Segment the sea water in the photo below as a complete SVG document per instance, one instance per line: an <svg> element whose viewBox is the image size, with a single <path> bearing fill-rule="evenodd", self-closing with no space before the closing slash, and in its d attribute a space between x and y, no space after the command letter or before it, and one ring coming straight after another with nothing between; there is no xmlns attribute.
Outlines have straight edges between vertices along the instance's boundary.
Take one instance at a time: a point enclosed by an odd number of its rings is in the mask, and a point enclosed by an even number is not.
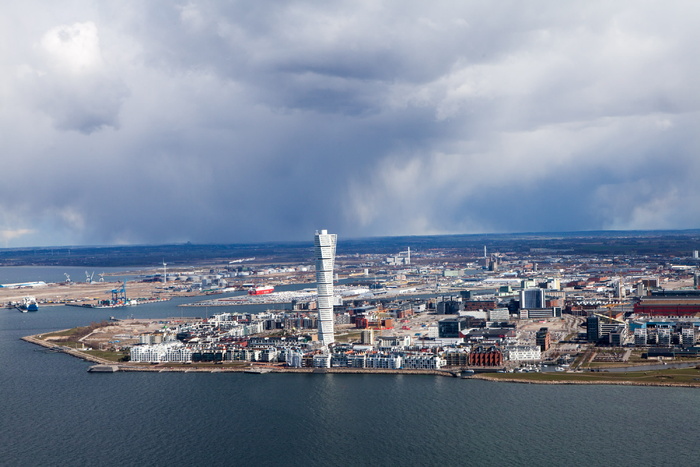
<svg viewBox="0 0 700 467"><path fill-rule="evenodd" d="M0 465L16 466L243 465L416 465L462 465L485 466L518 465L698 465L696 421L700 418L700 390L687 388L604 386L559 386L501 383L432 376L349 374L135 373L87 374L90 364L61 353L53 353L18 339L23 336L62 329L116 317L156 318L196 316L232 309L177 307L181 303L198 300L191 298L121 309L94 310L71 307L42 307L36 314L0 309Z"/></svg>

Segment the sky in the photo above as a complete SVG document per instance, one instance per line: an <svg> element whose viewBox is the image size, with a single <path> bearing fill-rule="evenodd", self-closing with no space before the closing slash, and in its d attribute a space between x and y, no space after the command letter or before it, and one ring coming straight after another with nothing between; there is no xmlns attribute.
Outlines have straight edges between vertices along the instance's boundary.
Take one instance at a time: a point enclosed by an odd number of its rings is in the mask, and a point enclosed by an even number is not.
<svg viewBox="0 0 700 467"><path fill-rule="evenodd" d="M48 1L3 2L0 14L0 247L193 243L229 243L310 239L316 229L327 229L340 237L636 229L687 229L700 227L700 116L699 3L690 1L497 1L172 1Z"/></svg>

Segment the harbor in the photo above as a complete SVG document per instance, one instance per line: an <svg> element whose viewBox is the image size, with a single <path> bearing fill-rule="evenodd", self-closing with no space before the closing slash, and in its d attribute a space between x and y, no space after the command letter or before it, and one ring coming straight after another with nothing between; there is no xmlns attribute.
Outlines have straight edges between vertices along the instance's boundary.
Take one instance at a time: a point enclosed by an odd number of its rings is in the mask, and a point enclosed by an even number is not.
<svg viewBox="0 0 700 467"><path fill-rule="evenodd" d="M51 307L67 305L88 308L114 308L166 301L176 297L192 297L206 294L205 292L189 289L164 289L160 282L145 282L141 280L125 280L118 283L110 282L62 282L34 283L17 287L0 287L0 303L7 308L22 310L29 298L35 307L27 311L37 311L46 307Z"/></svg>
<svg viewBox="0 0 700 467"><path fill-rule="evenodd" d="M182 306L207 307L251 305L269 305L288 304L294 302L308 302L316 300L317 292L315 288L306 288L301 290L289 291L276 291L264 294L244 294L198 301L181 305ZM420 289L415 287L390 289L377 293L366 287L339 286L335 286L335 293L342 300L369 300L377 298L391 298L415 294L422 290L430 293L430 288Z"/></svg>

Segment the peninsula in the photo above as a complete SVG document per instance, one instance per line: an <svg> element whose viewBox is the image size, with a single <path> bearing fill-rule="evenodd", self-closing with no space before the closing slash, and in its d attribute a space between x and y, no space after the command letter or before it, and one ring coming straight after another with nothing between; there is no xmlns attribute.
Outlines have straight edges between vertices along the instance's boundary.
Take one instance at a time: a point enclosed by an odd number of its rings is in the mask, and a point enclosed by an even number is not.
<svg viewBox="0 0 700 467"><path fill-rule="evenodd" d="M276 255L226 259L211 264L144 271L123 285L148 300L218 294L185 304L191 317L197 307L221 307L224 311L202 318L155 320L115 320L75 329L27 337L29 341L127 371L244 371L253 369L281 372L391 372L429 374L544 384L626 384L698 386L700 382L698 334L700 327L700 241L695 233L686 234L682 243L677 236L604 237L591 236L552 238L509 238L480 248L454 240L429 248L422 239L400 239L410 245L374 244L366 253L356 244L336 252L336 236L322 229L315 235L314 264L309 251L300 257L298 245L290 255L276 247ZM108 293L107 284L64 284L43 285L42 290L70 290L85 296L88 289ZM0 290L0 297L20 297L30 290ZM49 303L38 288L32 291L41 305ZM105 298L93 297L94 304Z"/></svg>

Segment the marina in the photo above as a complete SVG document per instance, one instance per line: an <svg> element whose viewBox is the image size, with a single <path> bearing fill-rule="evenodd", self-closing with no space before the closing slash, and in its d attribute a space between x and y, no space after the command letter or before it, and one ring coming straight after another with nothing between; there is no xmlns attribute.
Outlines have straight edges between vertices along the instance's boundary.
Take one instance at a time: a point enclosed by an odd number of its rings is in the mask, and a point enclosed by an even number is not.
<svg viewBox="0 0 700 467"><path fill-rule="evenodd" d="M29 312L35 312L39 310L39 308L36 299L33 297L24 297L21 303L16 306L18 310L24 313Z"/></svg>

